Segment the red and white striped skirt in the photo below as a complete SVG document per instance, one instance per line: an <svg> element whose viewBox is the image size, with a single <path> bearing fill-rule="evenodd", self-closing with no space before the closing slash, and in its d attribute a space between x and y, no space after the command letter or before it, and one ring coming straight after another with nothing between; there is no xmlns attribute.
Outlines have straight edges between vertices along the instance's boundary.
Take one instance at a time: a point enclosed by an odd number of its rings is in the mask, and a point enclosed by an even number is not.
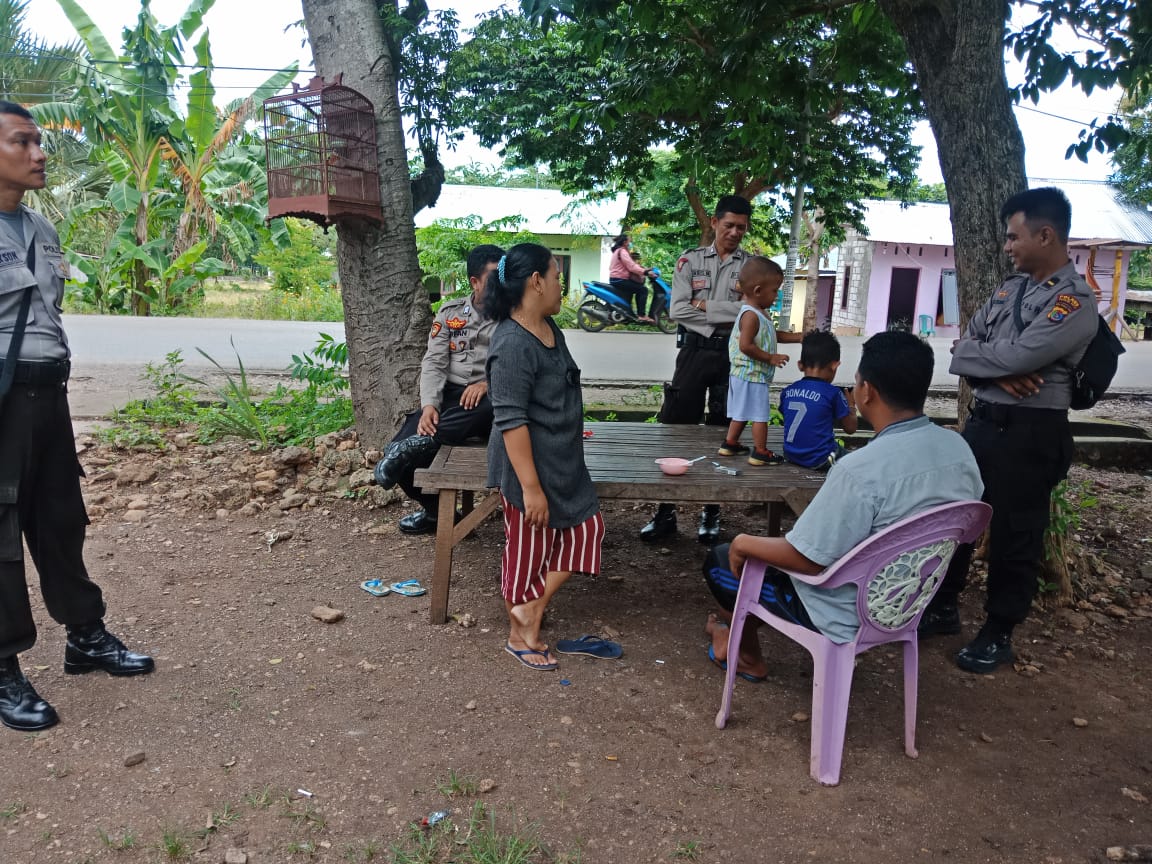
<svg viewBox="0 0 1152 864"><path fill-rule="evenodd" d="M562 529L537 528L526 523L523 512L502 496L506 542L501 565L502 596L515 606L539 598L543 593L548 572L573 572L598 574L601 567L601 546L605 531L604 519L599 511L578 525Z"/></svg>

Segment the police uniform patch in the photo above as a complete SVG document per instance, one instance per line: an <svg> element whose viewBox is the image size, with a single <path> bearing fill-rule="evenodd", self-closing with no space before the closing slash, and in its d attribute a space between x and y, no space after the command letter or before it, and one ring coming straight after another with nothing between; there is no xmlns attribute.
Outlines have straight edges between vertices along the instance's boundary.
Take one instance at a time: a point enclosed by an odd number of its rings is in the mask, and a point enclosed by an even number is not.
<svg viewBox="0 0 1152 864"><path fill-rule="evenodd" d="M998 304L1002 303L1006 301L1010 293L1005 289L1001 289L1003 290L998 291L993 301L994 303Z"/></svg>
<svg viewBox="0 0 1152 864"><path fill-rule="evenodd" d="M434 338L436 336L441 332L442 326L439 321L435 321L432 326L430 336Z"/></svg>
<svg viewBox="0 0 1152 864"><path fill-rule="evenodd" d="M449 346L450 351L456 351L457 349L457 343L454 341L450 341Z"/></svg>
<svg viewBox="0 0 1152 864"><path fill-rule="evenodd" d="M708 286L708 280L704 277L693 277L691 281L691 289L693 292L706 290Z"/></svg>
<svg viewBox="0 0 1152 864"><path fill-rule="evenodd" d="M467 320L456 317L453 317L446 320L446 326L451 330L460 330L467 326Z"/></svg>
<svg viewBox="0 0 1152 864"><path fill-rule="evenodd" d="M1056 305L1066 307L1068 311L1074 311L1079 309L1081 305L1080 301L1075 296L1068 294L1059 294L1056 299Z"/></svg>
<svg viewBox="0 0 1152 864"><path fill-rule="evenodd" d="M676 267L678 273L689 260L686 256L678 259Z"/></svg>

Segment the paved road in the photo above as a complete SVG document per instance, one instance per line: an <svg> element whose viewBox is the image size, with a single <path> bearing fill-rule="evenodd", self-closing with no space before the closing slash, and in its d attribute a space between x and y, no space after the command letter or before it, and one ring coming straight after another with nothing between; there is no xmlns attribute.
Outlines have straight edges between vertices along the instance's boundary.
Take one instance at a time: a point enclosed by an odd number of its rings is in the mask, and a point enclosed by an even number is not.
<svg viewBox="0 0 1152 864"><path fill-rule="evenodd" d="M195 374L211 366L195 349L201 348L227 368L235 368L236 351L251 372L281 373L290 361L290 355L311 349L322 331L341 341L345 335L342 323L275 322L231 319L139 318L116 316L64 316L72 347L77 378L72 405L77 416L100 416L116 405L147 393L138 378L146 363L161 363L168 352L180 349L187 369ZM674 337L656 333L602 332L594 335L575 329L564 334L586 381L658 383L671 378L675 359ZM1152 342L1125 343L1129 351L1122 360L1113 389L1152 393ZM933 387L944 389L955 386L955 378L947 374L951 339L930 339L936 354ZM857 365L864 337L841 337L844 370L852 370ZM777 382L787 383L799 376L794 363L777 373ZM783 350L798 359L800 346L783 346Z"/></svg>

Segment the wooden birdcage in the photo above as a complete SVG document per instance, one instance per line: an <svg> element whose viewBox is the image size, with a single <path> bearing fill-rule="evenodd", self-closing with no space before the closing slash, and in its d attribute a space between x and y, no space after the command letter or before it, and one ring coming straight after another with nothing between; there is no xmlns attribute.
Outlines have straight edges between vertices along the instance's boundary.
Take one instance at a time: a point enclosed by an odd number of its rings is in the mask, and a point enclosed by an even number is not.
<svg viewBox="0 0 1152 864"><path fill-rule="evenodd" d="M317 75L303 90L294 84L292 94L266 99L263 104L267 161L268 218L291 216L312 220L326 228L349 216L382 222L374 110L367 97L341 84L341 75L329 84Z"/></svg>

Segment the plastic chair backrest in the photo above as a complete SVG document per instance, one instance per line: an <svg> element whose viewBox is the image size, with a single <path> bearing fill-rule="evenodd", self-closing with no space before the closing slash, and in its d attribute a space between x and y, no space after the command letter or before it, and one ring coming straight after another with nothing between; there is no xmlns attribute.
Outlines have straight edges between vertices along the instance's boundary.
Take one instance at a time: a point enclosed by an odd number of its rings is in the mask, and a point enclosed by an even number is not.
<svg viewBox="0 0 1152 864"><path fill-rule="evenodd" d="M854 583L858 586L857 608L861 625L858 641L867 644L890 640L892 635L913 626L935 592L959 543L974 542L986 525L991 511L988 505L977 501L951 502L931 508L894 524L865 540L825 572L819 584L825 588Z"/></svg>
<svg viewBox="0 0 1152 864"><path fill-rule="evenodd" d="M920 335L925 335L934 334L934 323L931 315L927 314L921 314L919 317L919 329Z"/></svg>

